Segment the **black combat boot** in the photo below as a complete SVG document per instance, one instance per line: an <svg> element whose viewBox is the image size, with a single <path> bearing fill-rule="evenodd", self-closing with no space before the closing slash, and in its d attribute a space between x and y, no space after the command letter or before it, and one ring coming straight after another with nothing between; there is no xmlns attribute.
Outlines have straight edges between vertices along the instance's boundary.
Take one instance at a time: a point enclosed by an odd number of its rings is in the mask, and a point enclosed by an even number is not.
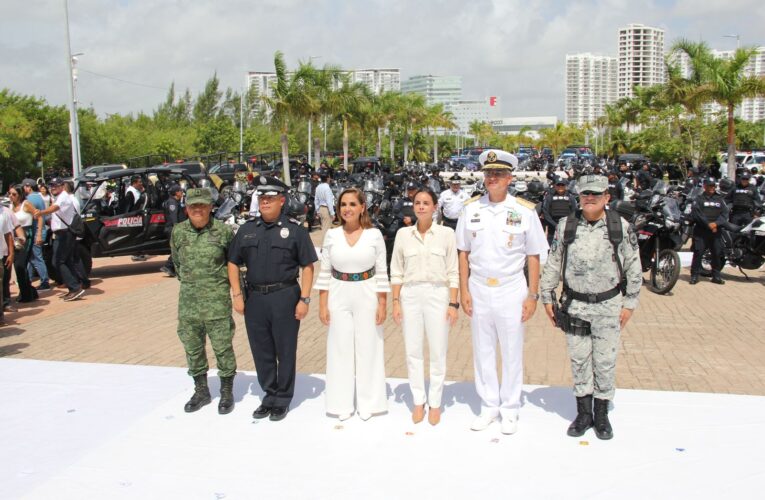
<svg viewBox="0 0 765 500"><path fill-rule="evenodd" d="M195 389L194 393L189 401L185 405L184 410L188 413L197 411L203 406L208 404L212 401L207 382L207 374L194 376Z"/></svg>
<svg viewBox="0 0 765 500"><path fill-rule="evenodd" d="M689 283L690 285L694 285L698 283L699 280L698 275L696 275L692 274L690 278Z"/></svg>
<svg viewBox="0 0 765 500"><path fill-rule="evenodd" d="M230 413L234 409L233 386L234 375L229 377L220 377L220 400L218 406L218 413L222 415Z"/></svg>
<svg viewBox="0 0 765 500"><path fill-rule="evenodd" d="M608 418L608 410L609 400L594 398L594 427L597 438L604 440L608 440L613 437L613 433L611 425Z"/></svg>
<svg viewBox="0 0 765 500"><path fill-rule="evenodd" d="M572 437L581 437L587 430L593 426L592 402L593 398L591 394L586 396L577 397L577 415L575 420L570 425L568 429L567 434Z"/></svg>

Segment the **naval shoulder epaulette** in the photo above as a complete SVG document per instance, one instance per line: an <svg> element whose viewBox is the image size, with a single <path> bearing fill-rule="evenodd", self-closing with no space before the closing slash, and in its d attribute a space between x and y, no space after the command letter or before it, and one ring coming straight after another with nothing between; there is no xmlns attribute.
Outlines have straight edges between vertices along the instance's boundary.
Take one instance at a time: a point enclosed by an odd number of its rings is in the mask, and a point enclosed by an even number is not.
<svg viewBox="0 0 765 500"><path fill-rule="evenodd" d="M536 206L536 204L532 202L522 198L518 197L515 198L516 202L520 205L529 209L534 210L535 210Z"/></svg>
<svg viewBox="0 0 765 500"><path fill-rule="evenodd" d="M481 195L477 195L471 198L470 198L464 202L463 201L463 205L467 206L469 204L479 199L480 199Z"/></svg>

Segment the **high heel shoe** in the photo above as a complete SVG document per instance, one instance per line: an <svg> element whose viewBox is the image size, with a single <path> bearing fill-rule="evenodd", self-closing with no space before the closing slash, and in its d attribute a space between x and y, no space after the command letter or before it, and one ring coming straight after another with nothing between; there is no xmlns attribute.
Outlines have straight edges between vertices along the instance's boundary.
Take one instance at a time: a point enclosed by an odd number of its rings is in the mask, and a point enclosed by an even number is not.
<svg viewBox="0 0 765 500"><path fill-rule="evenodd" d="M430 424L434 426L438 424L440 421L441 411L440 407L436 408L429 408L428 415L428 420Z"/></svg>
<svg viewBox="0 0 765 500"><path fill-rule="evenodd" d="M425 413L425 405L424 404L420 405L416 405L413 410L412 415L412 420L414 424L418 424L424 419Z"/></svg>

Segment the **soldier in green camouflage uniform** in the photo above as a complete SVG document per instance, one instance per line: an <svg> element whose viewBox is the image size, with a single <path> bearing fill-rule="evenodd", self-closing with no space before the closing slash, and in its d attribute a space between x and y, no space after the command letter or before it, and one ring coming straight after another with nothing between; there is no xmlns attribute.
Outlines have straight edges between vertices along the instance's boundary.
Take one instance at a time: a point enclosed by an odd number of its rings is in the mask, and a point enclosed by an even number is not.
<svg viewBox="0 0 765 500"><path fill-rule="evenodd" d="M228 248L233 238L233 232L230 227L211 217L212 199L210 189L188 189L186 197L189 218L174 227L171 237L171 250L177 276L181 283L178 310L178 333L186 353L189 375L195 379L195 393L185 406L185 412L193 412L210 402L211 398L207 382L208 364L205 347L205 337L209 336L216 359L221 386L221 397L218 408L220 414L230 413L233 409L233 381L236 371L236 361L232 343L234 325L227 269Z"/></svg>
<svg viewBox="0 0 765 500"><path fill-rule="evenodd" d="M590 335L576 334L581 332L566 332L568 352L571 361L578 415L567 431L570 436L579 437L594 424L596 435L602 439L610 439L613 434L607 414L609 401L614 397L615 365L619 347L620 330L625 326L637 304L642 282L642 272L636 235L625 220L620 219L623 237L618 246L618 258L621 262L626 283L626 292L595 303L573 299L568 310L570 316L590 323ZM607 177L592 175L581 177L578 186L582 208L574 241L569 245L565 279L572 291L587 294L608 294L619 286L620 274L614 259L614 248L609 240L605 209L609 199ZM564 234L567 218L563 218L558 225L540 283L540 294L548 315L555 325L552 293L559 284L564 251ZM593 395L595 412L593 417Z"/></svg>

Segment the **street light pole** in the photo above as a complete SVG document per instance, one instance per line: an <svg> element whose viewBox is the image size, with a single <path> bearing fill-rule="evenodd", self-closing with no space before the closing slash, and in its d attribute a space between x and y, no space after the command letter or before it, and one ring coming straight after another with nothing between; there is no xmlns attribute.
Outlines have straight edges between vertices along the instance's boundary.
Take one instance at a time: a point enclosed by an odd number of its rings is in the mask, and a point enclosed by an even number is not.
<svg viewBox="0 0 765 500"><path fill-rule="evenodd" d="M730 38L735 38L736 40L736 49L738 50L740 47L740 35L738 34L727 34L729 35L724 35L721 37Z"/></svg>
<svg viewBox="0 0 765 500"><path fill-rule="evenodd" d="M249 91L248 86L246 81L245 89L240 95L240 132L239 155L239 163L243 163L243 126L244 122L243 118L244 112L244 92Z"/></svg>
<svg viewBox="0 0 765 500"><path fill-rule="evenodd" d="M75 54L71 54L71 47L69 27L68 0L64 0L66 45L67 55L67 62L69 73L69 97L70 119L69 129L70 129L72 156L72 174L74 178L80 174L81 166L79 131L79 127L77 113L77 101L75 84L77 76L76 71L76 64L77 60L76 56L81 55L81 53Z"/></svg>

